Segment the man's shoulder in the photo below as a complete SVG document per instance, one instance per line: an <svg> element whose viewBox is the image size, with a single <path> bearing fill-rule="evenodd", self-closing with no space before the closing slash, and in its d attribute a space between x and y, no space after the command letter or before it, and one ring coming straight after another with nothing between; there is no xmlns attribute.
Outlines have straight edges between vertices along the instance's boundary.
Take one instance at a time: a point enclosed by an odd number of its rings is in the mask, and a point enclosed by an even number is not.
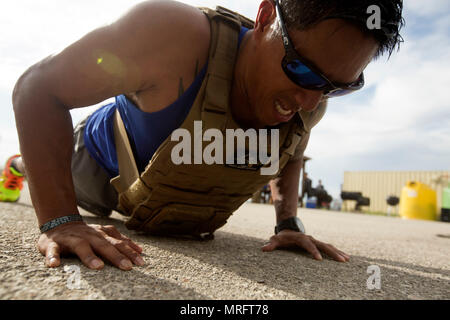
<svg viewBox="0 0 450 320"><path fill-rule="evenodd" d="M138 91L140 96L138 100L141 109L147 112L161 111L161 107L169 105L177 97L181 81L185 88L193 82L198 68L205 65L208 57L210 42L210 23L208 18L199 8L175 1L148 1L133 7L131 14L134 27L127 28L135 36L131 45L141 52L140 59L141 78L144 79L144 84ZM129 48L125 50L133 50Z"/></svg>
<svg viewBox="0 0 450 320"><path fill-rule="evenodd" d="M206 16L201 9L181 2L169 0L164 1L149 1L143 2L134 7L131 11L134 11L134 15L144 27L152 27L152 31L163 32L163 34L166 29L178 32L177 35L182 36L188 34L196 34L200 36L203 36L209 33L209 22Z"/></svg>
<svg viewBox="0 0 450 320"><path fill-rule="evenodd" d="M184 55L188 55L192 52L195 56L209 48L210 34L210 24L206 15L198 8L176 1L167 0L163 1L145 1L135 6L126 13L123 18L117 21L115 29L119 33L129 35L131 41L142 53L147 52L151 54L155 61L161 62L157 58L162 58L179 53Z"/></svg>

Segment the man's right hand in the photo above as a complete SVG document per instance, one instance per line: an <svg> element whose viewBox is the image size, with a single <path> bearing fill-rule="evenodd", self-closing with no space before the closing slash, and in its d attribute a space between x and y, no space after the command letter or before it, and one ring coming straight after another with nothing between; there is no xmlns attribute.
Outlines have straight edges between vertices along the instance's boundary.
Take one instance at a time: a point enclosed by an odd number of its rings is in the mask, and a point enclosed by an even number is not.
<svg viewBox="0 0 450 320"><path fill-rule="evenodd" d="M65 224L48 231L40 236L37 245L38 250L46 257L46 265L49 267L58 267L60 264L60 254L76 254L86 266L92 269L103 269L104 263L100 256L122 270L132 270L132 262L139 266L144 265L144 260L141 258L142 248L128 238L124 236L112 225L104 226L91 224L89 225L83 222L75 222Z"/></svg>

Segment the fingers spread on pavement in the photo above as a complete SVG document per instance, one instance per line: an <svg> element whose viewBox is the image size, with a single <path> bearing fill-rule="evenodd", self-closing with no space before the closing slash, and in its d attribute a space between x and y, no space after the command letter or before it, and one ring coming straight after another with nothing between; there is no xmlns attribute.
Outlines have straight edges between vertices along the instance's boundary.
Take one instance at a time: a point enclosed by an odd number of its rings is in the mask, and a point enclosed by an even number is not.
<svg viewBox="0 0 450 320"><path fill-rule="evenodd" d="M71 249L80 259L86 266L92 269L101 269L104 265L103 261L98 258L93 251L89 242L83 239L78 239L80 240L75 240L71 241L70 245L69 245Z"/></svg>
<svg viewBox="0 0 450 320"><path fill-rule="evenodd" d="M297 245L304 248L313 255L313 257L317 260L321 260L323 259L322 256L316 246L310 239L304 238L299 240L298 239Z"/></svg>
<svg viewBox="0 0 450 320"><path fill-rule="evenodd" d="M140 257L139 253L137 252L132 248L130 246L128 241L118 240L117 240L113 238L107 238L107 240L114 244L115 247L137 265L141 266L145 264L144 260Z"/></svg>
<svg viewBox="0 0 450 320"><path fill-rule="evenodd" d="M339 250L328 244L318 241L315 242L315 243L320 250L324 252L329 256L335 260L341 262L346 262L346 258L339 252Z"/></svg>
<svg viewBox="0 0 450 320"><path fill-rule="evenodd" d="M139 254L142 253L143 249L132 241L131 239L123 235L112 225L105 225L107 226L102 226L101 230L107 234L108 235L112 237L120 240L127 241L129 246L134 250L138 252Z"/></svg>
<svg viewBox="0 0 450 320"><path fill-rule="evenodd" d="M132 268L132 264L130 260L115 247L112 243L107 240L103 238L92 239L92 246L95 251L110 262L115 266L123 270L129 270ZM112 238L106 238L109 239L114 239ZM116 239L115 241L120 241Z"/></svg>

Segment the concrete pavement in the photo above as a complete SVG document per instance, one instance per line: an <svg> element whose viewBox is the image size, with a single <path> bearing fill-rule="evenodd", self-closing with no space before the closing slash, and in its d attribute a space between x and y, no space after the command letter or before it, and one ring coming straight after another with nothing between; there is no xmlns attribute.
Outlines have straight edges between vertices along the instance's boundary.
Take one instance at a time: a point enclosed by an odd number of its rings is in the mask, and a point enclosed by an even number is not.
<svg viewBox="0 0 450 320"><path fill-rule="evenodd" d="M352 256L349 263L340 263L327 259L315 261L305 252L289 250L280 250L270 253L262 253L261 248L272 235L275 218L273 206L260 204L245 204L232 217L227 225L216 232L215 241L202 242L140 235L124 228L121 215L114 213L111 219L98 218L82 210L87 223L113 224L122 232L143 246L146 265L125 273L108 265L101 271L92 271L86 268L75 258L64 258L60 268L50 269L45 267L43 258L35 248L36 239L39 235L35 215L28 195L26 191L18 204L0 203L0 299L295 299L450 299L450 224L441 222L417 221L359 214L300 209L298 214L305 224L307 233L322 241L330 243ZM380 270L380 289L368 287L367 283L376 284L375 276L369 267Z"/></svg>

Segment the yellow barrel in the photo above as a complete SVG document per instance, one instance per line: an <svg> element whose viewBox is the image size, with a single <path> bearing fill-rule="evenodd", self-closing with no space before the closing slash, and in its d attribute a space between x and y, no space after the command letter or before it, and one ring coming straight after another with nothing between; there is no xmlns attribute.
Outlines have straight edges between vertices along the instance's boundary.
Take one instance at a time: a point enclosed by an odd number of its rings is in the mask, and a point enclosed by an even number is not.
<svg viewBox="0 0 450 320"><path fill-rule="evenodd" d="M408 181L405 187L403 187L400 199L399 213L402 218L411 219L433 220L437 220L437 196L435 191L425 184L414 181Z"/></svg>

